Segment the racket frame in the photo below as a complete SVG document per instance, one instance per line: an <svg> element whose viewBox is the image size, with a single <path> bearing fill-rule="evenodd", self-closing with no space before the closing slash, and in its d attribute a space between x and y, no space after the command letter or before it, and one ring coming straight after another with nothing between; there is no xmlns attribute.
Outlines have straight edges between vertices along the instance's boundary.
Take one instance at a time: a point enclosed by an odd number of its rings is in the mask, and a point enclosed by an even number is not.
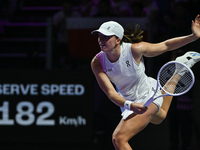
<svg viewBox="0 0 200 150"><path fill-rule="evenodd" d="M144 104L145 107L148 107L152 102L158 98L166 96L179 96L184 94L188 92L192 87L194 85L195 79L194 75L192 70L184 64L176 61L170 61L168 62L161 67L157 75L157 83L155 91L152 97L147 100ZM161 85L159 81L159 77L163 69L168 65L172 64L174 64L172 63L181 65L185 67L186 67L190 74L191 74L192 78L192 82L189 88L185 91L181 93L177 94L173 94L166 91ZM160 89L162 90L167 94L162 94L156 97L154 97L158 91L158 88L162 88ZM153 88L152 86L151 88Z"/></svg>
<svg viewBox="0 0 200 150"><path fill-rule="evenodd" d="M168 95L173 96L179 96L184 94L188 92L192 87L194 85L195 79L193 72L189 67L182 63L175 61L171 61L167 63L162 66L159 71L157 77L157 82L159 86L166 94L162 95L165 96L170 96ZM159 81L159 77L163 69L164 68L168 65L170 64L174 64L172 63L177 64L184 66L186 69L187 67L187 69L190 74L192 78L192 82L189 88L183 92L178 94L173 94L166 91L162 86Z"/></svg>

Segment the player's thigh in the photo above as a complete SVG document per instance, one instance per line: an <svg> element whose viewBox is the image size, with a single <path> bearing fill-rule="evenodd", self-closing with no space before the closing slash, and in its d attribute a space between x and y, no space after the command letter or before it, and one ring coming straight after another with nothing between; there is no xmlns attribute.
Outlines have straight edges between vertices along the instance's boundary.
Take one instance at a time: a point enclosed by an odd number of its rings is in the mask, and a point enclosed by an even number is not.
<svg viewBox="0 0 200 150"><path fill-rule="evenodd" d="M158 107L153 103L151 104L150 104L147 110L144 114L138 114L138 115L133 113L125 120L122 119L116 128L113 134L113 138L117 138L121 140L127 141L132 137L145 128L149 123L153 117L157 112L158 111Z"/></svg>

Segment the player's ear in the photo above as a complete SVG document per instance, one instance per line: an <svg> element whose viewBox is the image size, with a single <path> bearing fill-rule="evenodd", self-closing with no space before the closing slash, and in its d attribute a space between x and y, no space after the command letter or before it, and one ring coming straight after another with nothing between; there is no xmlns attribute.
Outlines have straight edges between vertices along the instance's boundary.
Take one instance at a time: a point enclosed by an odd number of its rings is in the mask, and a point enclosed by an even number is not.
<svg viewBox="0 0 200 150"><path fill-rule="evenodd" d="M121 39L119 38L116 39L118 44L119 43L121 42Z"/></svg>

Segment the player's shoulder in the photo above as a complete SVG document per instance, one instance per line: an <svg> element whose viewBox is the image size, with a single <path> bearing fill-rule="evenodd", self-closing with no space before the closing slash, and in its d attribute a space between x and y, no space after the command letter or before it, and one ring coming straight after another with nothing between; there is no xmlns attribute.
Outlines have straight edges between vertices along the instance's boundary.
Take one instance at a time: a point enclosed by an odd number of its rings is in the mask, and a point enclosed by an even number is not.
<svg viewBox="0 0 200 150"><path fill-rule="evenodd" d="M147 42L141 42L137 43L133 43L131 46L131 52L134 58L137 62L140 62L141 58L143 55L145 51L148 44Z"/></svg>
<svg viewBox="0 0 200 150"><path fill-rule="evenodd" d="M91 68L94 74L96 75L100 72L104 72L103 69L103 68L99 59L97 56L94 56L91 62Z"/></svg>
<svg viewBox="0 0 200 150"><path fill-rule="evenodd" d="M91 66L93 69L97 69L101 64L99 58L96 56L95 55L91 61Z"/></svg>
<svg viewBox="0 0 200 150"><path fill-rule="evenodd" d="M148 42L144 42L142 41L137 43L133 43L131 44L131 48L135 49L133 48L137 49L140 49L144 47L145 46L149 45L149 43Z"/></svg>

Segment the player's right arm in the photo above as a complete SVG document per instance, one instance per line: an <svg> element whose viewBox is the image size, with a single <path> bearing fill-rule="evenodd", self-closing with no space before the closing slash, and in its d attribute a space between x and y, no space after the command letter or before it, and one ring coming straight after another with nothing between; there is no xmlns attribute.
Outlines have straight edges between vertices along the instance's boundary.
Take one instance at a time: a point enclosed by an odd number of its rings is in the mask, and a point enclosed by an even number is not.
<svg viewBox="0 0 200 150"><path fill-rule="evenodd" d="M93 72L100 87L112 102L121 107L124 107L124 103L126 100L118 94L111 82L103 70L103 69L99 60L97 57L94 57L91 62L91 67ZM131 111L132 109L135 113L140 114L144 113L146 110L146 106L145 108L142 104L132 103L131 106Z"/></svg>
<svg viewBox="0 0 200 150"><path fill-rule="evenodd" d="M149 57L154 57L162 54L168 51L176 50L177 49L190 43L195 41L200 38L200 15L197 15L197 16L193 22L192 20L192 27L191 25L192 30L192 34L171 38L162 42L156 43L141 42L133 44L132 43L131 50L135 60L139 63L142 56Z"/></svg>

